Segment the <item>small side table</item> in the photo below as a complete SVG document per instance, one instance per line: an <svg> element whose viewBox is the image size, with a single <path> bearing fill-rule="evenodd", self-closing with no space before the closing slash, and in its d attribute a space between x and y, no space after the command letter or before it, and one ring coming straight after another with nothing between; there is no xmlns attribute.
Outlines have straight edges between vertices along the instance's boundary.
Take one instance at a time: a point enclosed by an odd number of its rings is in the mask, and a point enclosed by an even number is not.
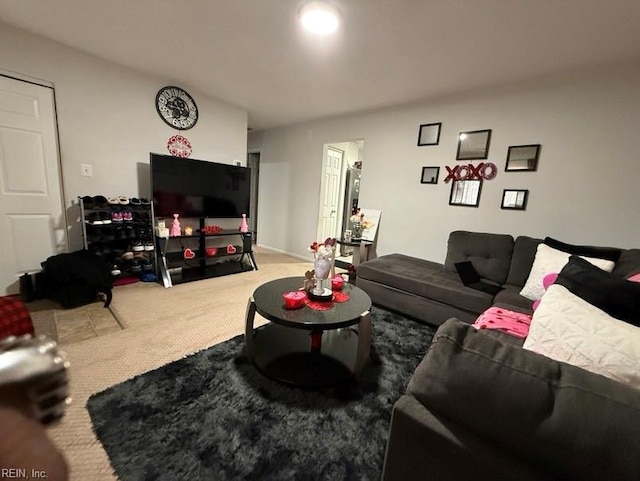
<svg viewBox="0 0 640 481"><path fill-rule="evenodd" d="M342 245L348 246L354 248L352 264L357 267L360 263L369 260L371 247L374 243L371 241L363 239L352 239L349 241L342 239L337 240L337 242Z"/></svg>

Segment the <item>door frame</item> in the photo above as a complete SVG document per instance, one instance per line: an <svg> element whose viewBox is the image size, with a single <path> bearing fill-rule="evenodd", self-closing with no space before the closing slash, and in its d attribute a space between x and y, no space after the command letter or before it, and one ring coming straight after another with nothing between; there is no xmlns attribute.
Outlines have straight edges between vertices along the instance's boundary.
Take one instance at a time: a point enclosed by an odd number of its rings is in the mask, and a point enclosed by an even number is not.
<svg viewBox="0 0 640 481"><path fill-rule="evenodd" d="M0 68L0 76L17 81L23 82L37 86L50 89L52 95L53 111L52 113L54 125L55 148L57 155L57 160L58 180L60 195L59 199L62 215L64 238L62 241L62 248L63 252L69 252L70 248L70 231L71 225L69 221L69 213L66 204L66 199L63 170L62 167L62 156L60 142L60 130L58 118L56 90L54 83L49 81L12 71Z"/></svg>
<svg viewBox="0 0 640 481"><path fill-rule="evenodd" d="M365 137L355 139L327 142L323 143L322 157L321 182L320 191L318 199L318 211L316 231L316 237L320 235L322 215L321 206L326 187L324 183L326 168L326 159L328 147L343 151L343 158L340 182L340 187L338 190L338 204L337 227L340 231L335 234L338 238L342 237L342 232L344 220L343 213L344 209L346 172L349 167L353 152L351 146L353 144L362 143L364 149ZM346 150L339 146L341 144L349 144L349 148Z"/></svg>
<svg viewBox="0 0 640 481"><path fill-rule="evenodd" d="M53 101L53 116L55 136L56 148L58 160L58 174L60 193L60 202L62 207L65 237L63 246L65 251L69 253L70 247L70 233L71 225L69 221L69 213L66 204L66 197L64 181L64 175L62 167L62 155L60 143L60 131L57 108L57 99L55 85L53 82L12 71L0 68L0 76L16 80L51 89Z"/></svg>
<svg viewBox="0 0 640 481"><path fill-rule="evenodd" d="M249 221L254 230L252 238L253 244L257 244L258 221L259 199L259 178L260 166L262 158L262 148L255 148L253 149L248 149L247 154L246 167L251 168L249 164L249 156L252 154L258 154L257 164L258 162L258 170L255 177L252 170L252 177L256 179L255 192L255 197L250 206L250 212ZM253 195L254 188L252 184L252 193Z"/></svg>
<svg viewBox="0 0 640 481"><path fill-rule="evenodd" d="M322 219L323 215L322 208L323 200L328 185L325 181L327 168L327 157L329 149L343 153L342 154L342 159L340 177L338 183L340 187L342 187L344 183L346 156L348 153L344 150L334 146L337 142L325 143L323 146L323 150L320 191L318 199L318 212L316 230L316 238L320 239L322 236ZM338 188L337 191L338 199L337 197L336 228L341 228L341 212L344 201L344 193L342 188ZM341 237L341 233L335 233L335 237Z"/></svg>

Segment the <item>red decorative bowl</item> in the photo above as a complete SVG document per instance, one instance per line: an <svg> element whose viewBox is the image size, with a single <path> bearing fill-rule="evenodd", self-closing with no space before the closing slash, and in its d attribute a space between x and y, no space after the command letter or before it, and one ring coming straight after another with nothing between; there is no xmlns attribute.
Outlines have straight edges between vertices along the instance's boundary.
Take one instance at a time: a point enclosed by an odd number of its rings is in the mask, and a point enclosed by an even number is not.
<svg viewBox="0 0 640 481"><path fill-rule="evenodd" d="M303 307L305 298L307 297L305 291L291 291L285 293L282 295L284 303L285 309L297 309Z"/></svg>

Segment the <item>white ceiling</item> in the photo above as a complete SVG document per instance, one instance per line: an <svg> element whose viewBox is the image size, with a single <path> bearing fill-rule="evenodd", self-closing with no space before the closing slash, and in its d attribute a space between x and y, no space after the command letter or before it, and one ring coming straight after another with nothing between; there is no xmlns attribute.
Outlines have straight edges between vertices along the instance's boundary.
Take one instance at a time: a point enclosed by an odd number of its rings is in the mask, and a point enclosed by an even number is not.
<svg viewBox="0 0 640 481"><path fill-rule="evenodd" d="M640 0L333 0L344 14L341 33L327 40L303 35L295 19L301 0L0 0L0 20L127 66L165 78L178 85L237 105L249 111L249 128L262 129L387 106L546 75L587 66L640 59Z"/></svg>

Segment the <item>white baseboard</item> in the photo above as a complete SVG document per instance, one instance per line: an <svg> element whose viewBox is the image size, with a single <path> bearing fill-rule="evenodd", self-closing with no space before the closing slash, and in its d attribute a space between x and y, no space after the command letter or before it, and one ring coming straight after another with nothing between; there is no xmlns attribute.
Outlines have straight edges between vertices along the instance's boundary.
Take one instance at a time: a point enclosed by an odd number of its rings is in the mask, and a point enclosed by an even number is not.
<svg viewBox="0 0 640 481"><path fill-rule="evenodd" d="M281 254L286 255L305 261L312 263L314 258L310 252L308 256L304 256L299 254L293 253L286 251L270 246L262 244L257 243L256 245L257 247L267 249Z"/></svg>

